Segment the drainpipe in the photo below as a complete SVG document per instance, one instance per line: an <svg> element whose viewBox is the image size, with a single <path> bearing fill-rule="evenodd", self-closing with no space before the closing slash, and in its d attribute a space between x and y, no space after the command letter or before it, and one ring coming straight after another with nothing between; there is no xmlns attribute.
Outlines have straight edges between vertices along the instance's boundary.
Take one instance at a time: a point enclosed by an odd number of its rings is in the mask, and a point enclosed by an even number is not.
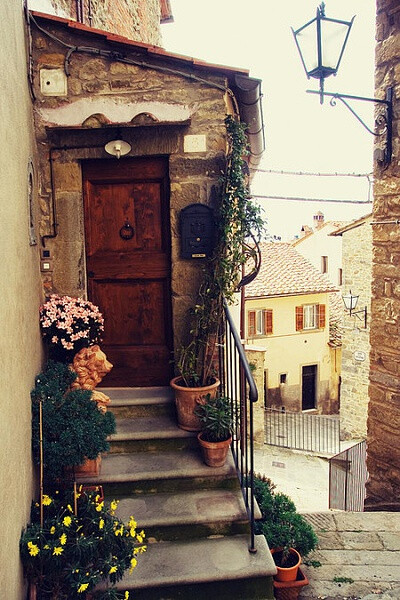
<svg viewBox="0 0 400 600"><path fill-rule="evenodd" d="M262 106L261 80L241 75L236 74L231 84L234 93L238 103L241 121L247 124L247 128L246 132L249 140L250 151L249 160L249 166L251 170L255 171L259 164L263 153L265 149L265 142Z"/></svg>

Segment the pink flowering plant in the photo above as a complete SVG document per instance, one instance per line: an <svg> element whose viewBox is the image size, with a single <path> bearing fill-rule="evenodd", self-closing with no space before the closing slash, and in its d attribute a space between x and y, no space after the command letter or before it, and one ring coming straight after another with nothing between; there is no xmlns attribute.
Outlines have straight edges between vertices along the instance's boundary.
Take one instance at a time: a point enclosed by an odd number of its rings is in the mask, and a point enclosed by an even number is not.
<svg viewBox="0 0 400 600"><path fill-rule="evenodd" d="M29 582L37 585L38 597L42 600L84 600L89 592L94 600L129 600L129 592L117 590L114 586L123 576L126 571L132 572L137 565L140 555L146 551L144 531L140 530L133 516L125 524L116 515L118 501L114 500L108 505L94 492L82 492L82 488L78 488L74 499L74 493L63 494L57 491L52 496L44 494L42 498L43 510L43 524L40 523L40 507L38 503L33 506L31 522L23 532L20 541L20 552L25 576ZM98 584L104 584L96 591Z"/></svg>
<svg viewBox="0 0 400 600"><path fill-rule="evenodd" d="M104 329L104 319L97 306L85 299L53 294L40 308L40 323L43 337L49 346L51 358L65 362L72 359L75 354L83 348L99 343Z"/></svg>

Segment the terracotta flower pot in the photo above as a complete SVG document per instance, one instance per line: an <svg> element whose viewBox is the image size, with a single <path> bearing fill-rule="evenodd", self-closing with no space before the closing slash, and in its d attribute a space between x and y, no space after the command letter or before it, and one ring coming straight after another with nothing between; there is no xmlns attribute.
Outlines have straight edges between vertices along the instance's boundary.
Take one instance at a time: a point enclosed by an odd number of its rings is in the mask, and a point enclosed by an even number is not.
<svg viewBox="0 0 400 600"><path fill-rule="evenodd" d="M232 437L226 440L218 442L209 442L202 439L202 432L197 435L201 448L204 461L208 466L213 467L220 467L224 465L226 461L227 454L232 440Z"/></svg>
<svg viewBox="0 0 400 600"><path fill-rule="evenodd" d="M211 398L215 398L217 390L220 384L218 379L212 384L208 386L191 388L181 385L183 382L181 377L176 377L171 380L170 385L174 389L178 420L178 426L183 429L189 431L200 431L201 425L199 418L193 413L198 403L204 403L206 397L209 393Z"/></svg>
<svg viewBox="0 0 400 600"><path fill-rule="evenodd" d="M280 547L271 549L271 553L274 559L277 569L277 573L274 577L275 580L282 582L294 581L296 580L299 566L301 563L301 557L299 553L293 548L289 548L289 553L291 558L289 564L292 566L285 567L279 566L273 555L283 551ZM292 563L295 562L295 564Z"/></svg>
<svg viewBox="0 0 400 600"><path fill-rule="evenodd" d="M273 582L274 590L274 595L277 600L297 600L300 592L303 587L309 584L309 580L306 578L299 566L296 580L283 582L274 580Z"/></svg>
<svg viewBox="0 0 400 600"><path fill-rule="evenodd" d="M80 465L74 467L74 474L77 479L87 477L95 476L99 475L101 466L101 456L100 453L96 459L86 459L84 463Z"/></svg>

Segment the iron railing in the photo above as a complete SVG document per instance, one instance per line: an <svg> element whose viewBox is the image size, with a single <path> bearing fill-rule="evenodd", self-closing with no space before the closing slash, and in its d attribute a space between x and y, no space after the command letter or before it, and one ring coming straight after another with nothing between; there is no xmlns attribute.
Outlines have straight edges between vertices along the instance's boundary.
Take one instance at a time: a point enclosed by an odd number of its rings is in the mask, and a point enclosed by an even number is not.
<svg viewBox="0 0 400 600"><path fill-rule="evenodd" d="M329 459L329 508L349 511L362 512L364 509L364 503L366 495L365 485L368 477L366 465L366 442L363 441L337 454Z"/></svg>
<svg viewBox="0 0 400 600"><path fill-rule="evenodd" d="M312 414L283 411L279 409L265 408L265 443L277 446L326 454L335 454L340 451L340 421L338 416Z"/></svg>
<svg viewBox="0 0 400 600"><path fill-rule="evenodd" d="M249 552L256 552L255 545L255 538L254 515L255 510L254 489L254 454L253 431L253 404L258 398L258 393L241 341L234 324L226 302L224 302L225 324L224 343L220 345L220 365L221 387L222 394L231 399L232 413L234 420L234 431L232 443L232 451L241 486L250 523L250 539Z"/></svg>

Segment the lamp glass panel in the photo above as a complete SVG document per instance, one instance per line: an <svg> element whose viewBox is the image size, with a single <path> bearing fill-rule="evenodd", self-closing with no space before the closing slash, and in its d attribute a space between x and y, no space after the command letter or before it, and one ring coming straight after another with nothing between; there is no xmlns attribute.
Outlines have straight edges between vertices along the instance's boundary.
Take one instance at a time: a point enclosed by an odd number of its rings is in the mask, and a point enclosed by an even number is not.
<svg viewBox="0 0 400 600"><path fill-rule="evenodd" d="M358 300L359 296L350 294L346 296L343 296L343 300L346 310L354 310L356 307Z"/></svg>
<svg viewBox="0 0 400 600"><path fill-rule="evenodd" d="M295 35L296 36L307 73L309 74L318 67L317 33L317 20L315 19Z"/></svg>
<svg viewBox="0 0 400 600"><path fill-rule="evenodd" d="M322 63L324 67L332 69L336 72L342 51L343 46L346 40L347 33L350 25L329 21L322 19L321 24L322 52Z"/></svg>

